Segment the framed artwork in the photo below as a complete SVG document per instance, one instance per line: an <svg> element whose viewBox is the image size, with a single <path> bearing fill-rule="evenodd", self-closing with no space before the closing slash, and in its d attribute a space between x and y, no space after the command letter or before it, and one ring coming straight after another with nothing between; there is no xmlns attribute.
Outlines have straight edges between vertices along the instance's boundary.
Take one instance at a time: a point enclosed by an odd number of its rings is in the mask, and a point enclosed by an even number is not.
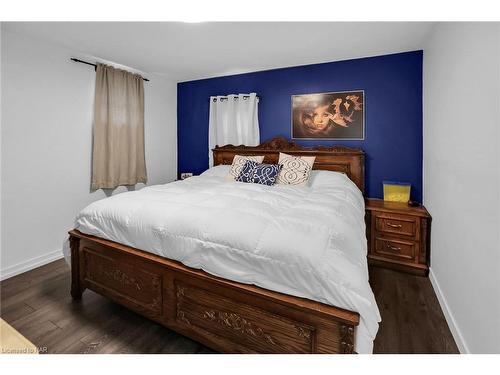
<svg viewBox="0 0 500 375"><path fill-rule="evenodd" d="M355 90L357 91L334 92L296 95L292 95L292 138L297 139L364 140L364 134L365 121L364 110L364 90Z"/></svg>

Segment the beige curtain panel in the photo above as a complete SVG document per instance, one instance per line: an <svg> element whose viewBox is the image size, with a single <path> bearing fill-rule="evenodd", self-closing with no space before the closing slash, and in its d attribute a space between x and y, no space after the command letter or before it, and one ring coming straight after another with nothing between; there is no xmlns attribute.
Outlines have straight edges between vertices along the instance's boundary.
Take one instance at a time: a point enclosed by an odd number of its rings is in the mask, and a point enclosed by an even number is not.
<svg viewBox="0 0 500 375"><path fill-rule="evenodd" d="M91 189L96 190L102 188L114 188L121 185L133 185L147 182L144 145L144 89L142 76L98 63L96 72L93 144L92 177Z"/></svg>

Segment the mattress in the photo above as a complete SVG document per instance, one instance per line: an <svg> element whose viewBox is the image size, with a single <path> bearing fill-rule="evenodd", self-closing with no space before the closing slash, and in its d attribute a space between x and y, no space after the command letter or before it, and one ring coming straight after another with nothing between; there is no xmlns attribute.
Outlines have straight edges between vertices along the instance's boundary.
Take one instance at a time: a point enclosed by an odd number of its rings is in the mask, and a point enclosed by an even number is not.
<svg viewBox="0 0 500 375"><path fill-rule="evenodd" d="M219 166L210 169L202 175L162 185L149 186L138 191L124 193L92 203L76 216L75 228L83 233L107 239L181 262L186 266L203 270L213 275L320 302L358 312L360 316L360 324L356 331L355 349L359 353L371 353L380 320L380 315L369 283L364 215L364 199L357 186L342 173L314 170L310 186L300 187L281 185L268 186L231 181L226 178L228 166Z"/></svg>

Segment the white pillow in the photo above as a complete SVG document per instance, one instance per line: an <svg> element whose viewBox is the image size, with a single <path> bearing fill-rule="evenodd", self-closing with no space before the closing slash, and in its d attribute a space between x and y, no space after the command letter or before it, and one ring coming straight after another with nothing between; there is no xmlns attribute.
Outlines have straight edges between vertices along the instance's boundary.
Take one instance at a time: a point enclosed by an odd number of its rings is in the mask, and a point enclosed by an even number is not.
<svg viewBox="0 0 500 375"><path fill-rule="evenodd" d="M229 173L231 166L229 165L218 165L208 169L201 174L201 176L214 177L225 177Z"/></svg>
<svg viewBox="0 0 500 375"><path fill-rule="evenodd" d="M235 155L232 163L231 168L228 174L227 173L227 178L231 180L235 180L239 175L243 167L248 160L254 161L258 163L262 163L264 156L249 156Z"/></svg>
<svg viewBox="0 0 500 375"><path fill-rule="evenodd" d="M278 184L295 185L302 186L307 185L314 163L316 156L309 157L288 155L284 153L279 153L279 159L278 164L284 165L283 166L280 173L278 179Z"/></svg>
<svg viewBox="0 0 500 375"><path fill-rule="evenodd" d="M309 184L310 187L333 186L340 184L344 184L350 180L347 175L343 172L337 171L317 170L313 170L310 175Z"/></svg>

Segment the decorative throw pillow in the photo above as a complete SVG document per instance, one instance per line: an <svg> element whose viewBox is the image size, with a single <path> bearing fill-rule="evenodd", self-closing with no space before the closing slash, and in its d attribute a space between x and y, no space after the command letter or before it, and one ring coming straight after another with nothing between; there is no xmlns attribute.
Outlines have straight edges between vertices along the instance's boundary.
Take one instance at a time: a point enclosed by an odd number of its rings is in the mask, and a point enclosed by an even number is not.
<svg viewBox="0 0 500 375"><path fill-rule="evenodd" d="M281 171L278 177L278 184L297 185L307 185L313 165L314 165L315 157L306 157L289 155L284 153L279 153L279 163L282 167Z"/></svg>
<svg viewBox="0 0 500 375"><path fill-rule="evenodd" d="M247 160L244 165L241 169L239 176L235 179L236 181L241 182L249 183L253 182L253 172L255 168L255 166L259 163L249 160Z"/></svg>
<svg viewBox="0 0 500 375"><path fill-rule="evenodd" d="M277 164L263 164L252 161L247 161L241 171L240 175L235 180L241 182L254 183L261 184L270 186L275 184L277 180L280 171L283 165Z"/></svg>
<svg viewBox="0 0 500 375"><path fill-rule="evenodd" d="M233 159L233 160L229 174L228 173L227 178L231 180L235 180L240 174L242 169L246 162L246 161L250 160L259 163L263 162L264 156L249 156L235 155Z"/></svg>

